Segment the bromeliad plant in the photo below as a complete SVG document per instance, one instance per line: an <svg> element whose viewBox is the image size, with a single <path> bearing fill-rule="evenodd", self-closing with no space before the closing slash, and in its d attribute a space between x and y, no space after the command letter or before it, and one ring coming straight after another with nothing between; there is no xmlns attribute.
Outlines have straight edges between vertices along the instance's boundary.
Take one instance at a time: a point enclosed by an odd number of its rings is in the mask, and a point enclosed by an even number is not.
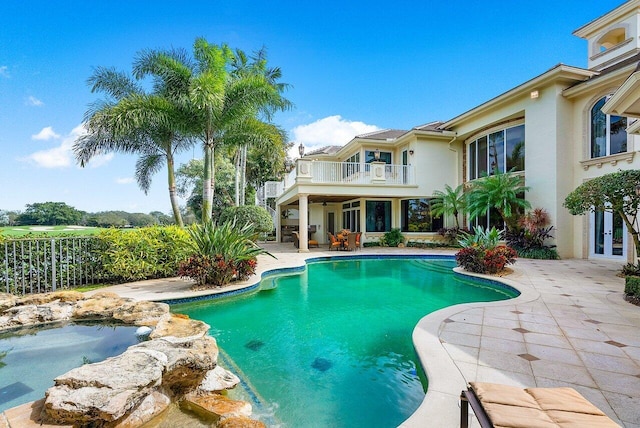
<svg viewBox="0 0 640 428"><path fill-rule="evenodd" d="M195 280L198 286L205 286L209 285L218 287L228 284L234 280L245 280L255 273L258 255L265 254L275 258L272 254L260 247L255 242L257 235L250 225L237 226L235 221L229 221L219 225L212 221L208 221L203 224L194 224L187 230L191 238L190 247L192 253L188 260L180 264L179 275Z"/></svg>
<svg viewBox="0 0 640 428"><path fill-rule="evenodd" d="M494 227L490 229L485 229L481 227L476 227L473 234L465 233L458 241L463 248L456 255L456 260L459 265L469 272L494 274L503 270L506 265L515 263L515 259L517 254L515 250L507 246L499 245L502 233Z"/></svg>

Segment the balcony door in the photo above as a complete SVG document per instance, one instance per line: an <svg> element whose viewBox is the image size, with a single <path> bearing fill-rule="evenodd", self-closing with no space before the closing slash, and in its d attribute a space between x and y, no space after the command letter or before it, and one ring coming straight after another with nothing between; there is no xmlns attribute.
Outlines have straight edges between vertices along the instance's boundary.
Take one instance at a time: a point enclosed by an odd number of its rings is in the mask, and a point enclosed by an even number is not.
<svg viewBox="0 0 640 428"><path fill-rule="evenodd" d="M626 256L626 228L623 221L618 214L599 210L591 214L590 241L590 257L605 258L624 259Z"/></svg>

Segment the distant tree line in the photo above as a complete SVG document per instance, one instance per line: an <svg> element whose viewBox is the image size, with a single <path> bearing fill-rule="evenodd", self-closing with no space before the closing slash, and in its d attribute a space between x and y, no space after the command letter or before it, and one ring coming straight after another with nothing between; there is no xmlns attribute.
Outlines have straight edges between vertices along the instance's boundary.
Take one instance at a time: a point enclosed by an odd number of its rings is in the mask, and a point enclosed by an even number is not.
<svg viewBox="0 0 640 428"><path fill-rule="evenodd" d="M0 210L0 226L39 225L55 226L60 225L77 225L97 227L139 227L159 224L166 225L174 223L173 217L158 211L153 211L148 214L140 213L131 213L123 211L107 211L92 213L79 210L62 202L46 202L40 203L27 204L23 212L4 210Z"/></svg>

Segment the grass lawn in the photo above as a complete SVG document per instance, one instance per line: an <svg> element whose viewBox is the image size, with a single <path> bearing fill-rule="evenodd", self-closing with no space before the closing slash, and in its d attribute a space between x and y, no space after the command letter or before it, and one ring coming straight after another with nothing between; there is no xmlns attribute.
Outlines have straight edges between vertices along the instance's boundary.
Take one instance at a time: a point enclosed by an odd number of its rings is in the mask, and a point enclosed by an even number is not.
<svg viewBox="0 0 640 428"><path fill-rule="evenodd" d="M5 237L10 238L15 238L24 236L28 234L39 234L37 235L45 234L54 236L57 235L70 235L85 236L94 235L100 232L103 228L94 227L72 226L9 226L5 227L0 227L0 234Z"/></svg>

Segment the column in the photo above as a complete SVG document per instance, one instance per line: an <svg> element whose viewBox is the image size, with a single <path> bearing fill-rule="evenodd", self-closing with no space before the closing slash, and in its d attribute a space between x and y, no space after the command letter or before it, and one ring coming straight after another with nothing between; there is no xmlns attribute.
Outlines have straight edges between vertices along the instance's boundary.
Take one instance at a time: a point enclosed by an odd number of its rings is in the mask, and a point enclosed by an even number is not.
<svg viewBox="0 0 640 428"><path fill-rule="evenodd" d="M309 252L308 245L308 194L300 194L299 197L299 247L298 252Z"/></svg>

